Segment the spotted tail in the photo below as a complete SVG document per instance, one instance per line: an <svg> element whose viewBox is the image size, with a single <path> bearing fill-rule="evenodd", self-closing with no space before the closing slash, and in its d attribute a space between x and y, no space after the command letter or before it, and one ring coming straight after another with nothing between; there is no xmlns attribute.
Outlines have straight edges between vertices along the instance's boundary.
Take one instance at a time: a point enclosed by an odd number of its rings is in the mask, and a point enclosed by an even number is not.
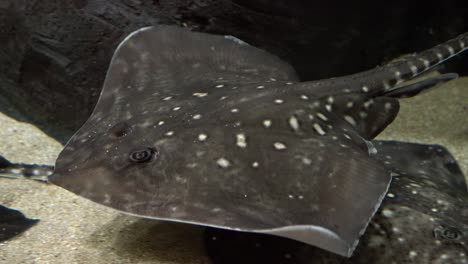
<svg viewBox="0 0 468 264"><path fill-rule="evenodd" d="M368 93L371 97L380 95L387 94L398 88L400 84L416 77L436 66L468 49L468 32L451 40L427 50L411 55L406 56L402 58L391 62L383 66L355 74L342 77L318 81L315 85L332 87L337 93L346 92L357 92Z"/></svg>
<svg viewBox="0 0 468 264"><path fill-rule="evenodd" d="M53 173L54 167L48 165L26 164L18 164L12 163L6 159L0 156L0 177L7 178L25 178L34 180L43 181L47 182L48 176Z"/></svg>
<svg viewBox="0 0 468 264"><path fill-rule="evenodd" d="M381 71L381 74L376 75L377 79L370 79L368 83L361 86L362 92L370 91L374 90L378 93L387 93L391 91L400 84L405 81L407 81L425 72L451 58L465 51L468 47L468 33L464 33L458 37L436 46L432 48L413 55L410 55L390 63L380 68L375 69L371 71Z"/></svg>
<svg viewBox="0 0 468 264"><path fill-rule="evenodd" d="M411 79L425 72L451 58L465 51L468 47L468 33L464 33L456 38L414 55L409 56L397 61L391 63L383 67L386 69L393 75L388 78L387 83L383 83L383 87L386 91L391 90L391 88L403 82Z"/></svg>

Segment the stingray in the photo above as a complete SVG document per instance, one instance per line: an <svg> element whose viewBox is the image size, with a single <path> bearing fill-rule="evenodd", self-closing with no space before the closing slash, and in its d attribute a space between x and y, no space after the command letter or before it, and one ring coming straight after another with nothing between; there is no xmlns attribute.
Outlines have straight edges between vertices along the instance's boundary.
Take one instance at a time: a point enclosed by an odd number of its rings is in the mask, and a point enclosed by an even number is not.
<svg viewBox="0 0 468 264"><path fill-rule="evenodd" d="M331 264L346 263L350 264L365 263L381 264L396 263L443 263L460 264L468 262L468 193L465 180L455 160L446 149L440 146L390 141L374 141L377 151L377 156L394 175L393 181L380 209L372 220L353 256L347 259L296 241L271 236L245 233L210 228L206 229L204 237L207 253L214 263L292 263L297 264L324 263Z"/></svg>
<svg viewBox="0 0 468 264"><path fill-rule="evenodd" d="M305 242L344 256L350 256L385 195L391 179L390 172L381 161L372 156L377 150L370 141L392 121L398 112L398 98L414 95L441 82L455 78L457 74L448 74L410 85L402 85L403 81L410 79L466 49L467 34L427 51L398 60L383 67L349 76L312 82L299 82L293 69L276 57L234 38L197 33L175 27L149 27L134 32L119 45L112 59L98 104L87 122L70 140L58 157L54 174L49 177L49 181L96 202L130 214L148 218L196 224L233 230L271 234Z"/></svg>
<svg viewBox="0 0 468 264"><path fill-rule="evenodd" d="M24 216L20 211L0 205L0 242L10 239L22 233L31 227L39 221L38 219L30 219Z"/></svg>
<svg viewBox="0 0 468 264"><path fill-rule="evenodd" d="M121 43L113 56L99 101L91 117L67 144L57 159L55 171L50 181L84 197L127 213L149 218L184 222L245 231L273 234L312 244L342 255L349 256L387 191L391 178L389 172L381 162L370 156L376 149L369 141L394 119L398 111L398 97L413 95L436 83L456 77L447 74L431 82L399 87L402 82L415 76L446 59L464 50L468 34L415 56L411 56L377 69L337 79L300 83L291 67L274 56L236 39L193 32L178 27L149 27L134 32Z"/></svg>

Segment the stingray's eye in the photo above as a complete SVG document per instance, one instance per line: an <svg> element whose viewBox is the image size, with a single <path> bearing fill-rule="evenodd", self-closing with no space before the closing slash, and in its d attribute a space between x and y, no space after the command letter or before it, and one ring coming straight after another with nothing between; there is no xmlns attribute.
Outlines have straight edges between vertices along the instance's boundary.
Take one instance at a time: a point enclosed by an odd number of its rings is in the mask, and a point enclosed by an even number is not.
<svg viewBox="0 0 468 264"><path fill-rule="evenodd" d="M462 237L462 233L456 228L452 227L439 226L434 229L434 235L437 239L452 240L457 240L461 238Z"/></svg>
<svg viewBox="0 0 468 264"><path fill-rule="evenodd" d="M145 148L145 149L134 151L130 153L129 158L132 162L139 162L137 163L147 162L151 160L155 154L157 152L152 148Z"/></svg>

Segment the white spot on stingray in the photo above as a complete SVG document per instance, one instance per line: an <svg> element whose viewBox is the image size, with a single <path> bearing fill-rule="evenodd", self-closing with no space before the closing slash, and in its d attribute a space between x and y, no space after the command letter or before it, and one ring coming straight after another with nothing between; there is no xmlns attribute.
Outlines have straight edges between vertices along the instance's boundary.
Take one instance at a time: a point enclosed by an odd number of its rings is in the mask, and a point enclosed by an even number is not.
<svg viewBox="0 0 468 264"><path fill-rule="evenodd" d="M262 85L261 85L260 85L255 88L260 89L262 89L266 87Z"/></svg>
<svg viewBox="0 0 468 264"><path fill-rule="evenodd" d="M308 158L306 157L302 157L302 160L303 164L308 165L309 165L313 162Z"/></svg>
<svg viewBox="0 0 468 264"><path fill-rule="evenodd" d="M274 78L270 78L271 81L278 81Z"/></svg>
<svg viewBox="0 0 468 264"><path fill-rule="evenodd" d="M384 104L385 110L387 110L387 111L391 109L392 108L392 104L388 102Z"/></svg>
<svg viewBox="0 0 468 264"><path fill-rule="evenodd" d="M387 90L391 88L391 86L388 81L389 80L384 80L382 83L384 87L385 90Z"/></svg>
<svg viewBox="0 0 468 264"><path fill-rule="evenodd" d="M181 109L181 107L175 107L174 106L173 111L177 111Z"/></svg>
<svg viewBox="0 0 468 264"><path fill-rule="evenodd" d="M169 131L165 133L166 136L170 136L174 135L174 131Z"/></svg>
<svg viewBox="0 0 468 264"><path fill-rule="evenodd" d="M284 100L280 99L276 99L273 101L277 104L281 104L284 103Z"/></svg>
<svg viewBox="0 0 468 264"><path fill-rule="evenodd" d="M332 106L330 104L326 104L325 107L325 109L329 112L333 111L332 110Z"/></svg>
<svg viewBox="0 0 468 264"><path fill-rule="evenodd" d="M224 86L224 84L220 84L215 86L217 88L223 88Z"/></svg>
<svg viewBox="0 0 468 264"><path fill-rule="evenodd" d="M368 86L364 85L361 87L361 90L366 93L370 91L369 90Z"/></svg>
<svg viewBox="0 0 468 264"><path fill-rule="evenodd" d="M227 168L231 165L230 161L224 158L220 158L217 160L217 164L221 167L223 168Z"/></svg>
<svg viewBox="0 0 468 264"><path fill-rule="evenodd" d="M331 96L330 95L327 99L327 102L331 104L333 104L334 100L335 99Z"/></svg>
<svg viewBox="0 0 468 264"><path fill-rule="evenodd" d="M346 121L350 124L354 126L356 126L356 124L357 124L355 120L352 116L346 115L343 116Z"/></svg>
<svg viewBox="0 0 468 264"><path fill-rule="evenodd" d="M353 101L349 101L349 103L348 101L346 105L347 107L348 108L352 108L354 106L354 102Z"/></svg>
<svg viewBox="0 0 468 264"><path fill-rule="evenodd" d="M239 109L235 108L234 108L230 110L230 112L235 113L239 112Z"/></svg>
<svg viewBox="0 0 468 264"><path fill-rule="evenodd" d="M266 129L267 128L271 127L272 123L272 121L270 120L265 120L263 121L263 125Z"/></svg>
<svg viewBox="0 0 468 264"><path fill-rule="evenodd" d="M377 150L371 141L364 140L364 141L367 146L368 150L368 154L371 155L375 155L377 154Z"/></svg>
<svg viewBox="0 0 468 264"><path fill-rule="evenodd" d="M390 218L394 216L394 212L392 210L388 209L383 209L382 211L382 215L388 218Z"/></svg>
<svg viewBox="0 0 468 264"><path fill-rule="evenodd" d="M314 130L320 135L325 135L326 133L319 124L315 123L313 125Z"/></svg>
<svg viewBox="0 0 468 264"><path fill-rule="evenodd" d="M397 82L398 85L400 83L404 81L402 79L401 77L401 73L400 71L396 71L395 74L395 78Z"/></svg>
<svg viewBox="0 0 468 264"><path fill-rule="evenodd" d="M389 194L388 192L386 196L389 198L395 198L396 196L392 193L389 192Z"/></svg>
<svg viewBox="0 0 468 264"><path fill-rule="evenodd" d="M412 259L416 257L418 256L416 255L418 255L416 251L411 250L410 252L409 250L409 257Z"/></svg>
<svg viewBox="0 0 468 264"><path fill-rule="evenodd" d="M462 41L464 40L459 40L459 44L461 49L464 49L465 45L466 44Z"/></svg>
<svg viewBox="0 0 468 264"><path fill-rule="evenodd" d="M417 74L418 73L418 69L415 65L411 64L409 64L409 67L413 75L413 76Z"/></svg>
<svg viewBox="0 0 468 264"><path fill-rule="evenodd" d="M21 169L10 169L9 172L16 175L22 174L23 170Z"/></svg>
<svg viewBox="0 0 468 264"><path fill-rule="evenodd" d="M365 102L364 102L363 106L367 109L374 103L372 99L369 100Z"/></svg>
<svg viewBox="0 0 468 264"><path fill-rule="evenodd" d="M319 112L319 113L316 114L318 118L319 118L324 121L328 121L328 118L326 116Z"/></svg>
<svg viewBox="0 0 468 264"><path fill-rule="evenodd" d="M224 100L228 98L228 96L224 96L220 97L220 100Z"/></svg>
<svg viewBox="0 0 468 264"><path fill-rule="evenodd" d="M245 134L237 134L236 137L236 145L241 148L245 148L247 147L247 143Z"/></svg>
<svg viewBox="0 0 468 264"><path fill-rule="evenodd" d="M283 143L279 142L275 142L273 145L276 150L282 150L286 149L286 145Z"/></svg>
<svg viewBox="0 0 468 264"><path fill-rule="evenodd" d="M308 100L310 98L306 95L300 95L300 98L304 100Z"/></svg>
<svg viewBox="0 0 468 264"><path fill-rule="evenodd" d="M295 131L297 131L299 128L299 123L296 117L295 116L291 116L289 119L289 124L291 128Z"/></svg>
<svg viewBox="0 0 468 264"><path fill-rule="evenodd" d="M286 82L286 85L292 85L294 83L292 82Z"/></svg>
<svg viewBox="0 0 468 264"><path fill-rule="evenodd" d="M255 162L252 163L252 167L254 168L258 168L259 167L259 163L255 161Z"/></svg>
<svg viewBox="0 0 468 264"><path fill-rule="evenodd" d="M166 96L168 97L163 98L163 101L168 101L172 99L174 97L170 96Z"/></svg>
<svg viewBox="0 0 468 264"><path fill-rule="evenodd" d="M430 64L429 60L423 58L419 58L420 61L422 61L426 69L429 68Z"/></svg>
<svg viewBox="0 0 468 264"><path fill-rule="evenodd" d="M193 93L193 96L200 98L206 97L208 94L209 93Z"/></svg>
<svg viewBox="0 0 468 264"><path fill-rule="evenodd" d="M436 56L438 57L439 61L443 60L443 56L440 52L436 52Z"/></svg>
<svg viewBox="0 0 468 264"><path fill-rule="evenodd" d="M454 55L455 53L454 49L452 48L454 47L448 46L447 47L448 52L449 50L450 55Z"/></svg>
<svg viewBox="0 0 468 264"><path fill-rule="evenodd" d="M158 126L160 126L164 125L165 122L163 121L159 121L158 124Z"/></svg>
<svg viewBox="0 0 468 264"><path fill-rule="evenodd" d="M206 134L199 134L198 136L198 140L202 142L206 140L208 137Z"/></svg>

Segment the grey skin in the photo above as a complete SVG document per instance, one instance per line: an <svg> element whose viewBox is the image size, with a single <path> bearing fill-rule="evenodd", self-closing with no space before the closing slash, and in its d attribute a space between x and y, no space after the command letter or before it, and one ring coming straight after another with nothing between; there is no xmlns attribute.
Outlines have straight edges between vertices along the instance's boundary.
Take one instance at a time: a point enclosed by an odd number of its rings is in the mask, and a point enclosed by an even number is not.
<svg viewBox="0 0 468 264"><path fill-rule="evenodd" d="M283 236L314 245L344 256L350 256L389 188L390 170L374 155L376 150L370 140L387 126L398 113L398 98L411 95L453 77L435 79L432 84L400 86L404 82L466 49L467 34L414 56L410 56L376 69L344 77L311 82L299 82L292 68L274 56L232 38L192 32L178 27L149 27L134 32L121 43L113 56L99 101L91 117L67 144L57 160L54 174L48 179L53 183L89 199L127 213L141 217Z"/></svg>
<svg viewBox="0 0 468 264"><path fill-rule="evenodd" d="M253 263L328 264L389 264L393 263L442 264L461 264L468 263L468 194L465 180L455 160L444 147L436 145L428 145L390 141L373 141L378 153L376 157L383 162L387 168L393 172L392 184L379 210L371 221L365 234L361 237L361 241L351 258L347 259L299 242L277 237L210 228L205 231L205 247L214 264Z"/></svg>

